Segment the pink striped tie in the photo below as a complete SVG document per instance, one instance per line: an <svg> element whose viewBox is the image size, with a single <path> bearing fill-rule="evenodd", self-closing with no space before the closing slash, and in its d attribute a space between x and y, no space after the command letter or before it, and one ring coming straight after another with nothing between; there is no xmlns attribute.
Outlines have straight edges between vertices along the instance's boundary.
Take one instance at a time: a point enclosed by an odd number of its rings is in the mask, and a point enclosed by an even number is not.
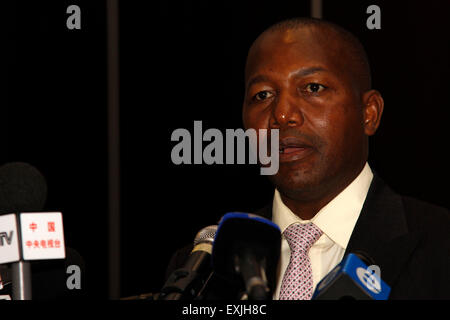
<svg viewBox="0 0 450 320"><path fill-rule="evenodd" d="M311 264L308 252L311 247L320 237L323 233L319 228L312 223L302 224L296 223L289 226L283 233L291 249L291 254L289 264L285 272L282 282L279 300L310 300L313 293L313 284Z"/></svg>

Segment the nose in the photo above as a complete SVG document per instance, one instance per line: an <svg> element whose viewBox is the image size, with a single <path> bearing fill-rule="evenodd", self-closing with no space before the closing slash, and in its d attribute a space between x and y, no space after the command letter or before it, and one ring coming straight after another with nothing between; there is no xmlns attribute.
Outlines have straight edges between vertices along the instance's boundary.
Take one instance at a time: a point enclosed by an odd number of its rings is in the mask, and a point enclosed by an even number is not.
<svg viewBox="0 0 450 320"><path fill-rule="evenodd" d="M270 121L270 127L280 129L284 127L292 127L301 126L304 122L304 117L301 109L300 102L289 96L288 93L281 93L278 98L273 107L271 116Z"/></svg>

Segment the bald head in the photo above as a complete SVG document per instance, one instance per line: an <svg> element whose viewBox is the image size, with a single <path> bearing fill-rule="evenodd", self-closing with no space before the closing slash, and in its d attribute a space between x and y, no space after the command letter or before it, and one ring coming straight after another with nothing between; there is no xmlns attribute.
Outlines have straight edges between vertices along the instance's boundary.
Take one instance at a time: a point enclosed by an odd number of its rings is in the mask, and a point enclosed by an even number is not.
<svg viewBox="0 0 450 320"><path fill-rule="evenodd" d="M249 59L254 57L257 49L260 49L264 41L272 41L277 40L286 43L303 42L306 35L327 50L328 55L343 67L358 89L361 94L371 89L371 73L367 55L362 45L358 39L348 31L337 25L323 20L311 18L293 18L276 23L263 32L254 42L249 51L246 70L246 77L248 72Z"/></svg>

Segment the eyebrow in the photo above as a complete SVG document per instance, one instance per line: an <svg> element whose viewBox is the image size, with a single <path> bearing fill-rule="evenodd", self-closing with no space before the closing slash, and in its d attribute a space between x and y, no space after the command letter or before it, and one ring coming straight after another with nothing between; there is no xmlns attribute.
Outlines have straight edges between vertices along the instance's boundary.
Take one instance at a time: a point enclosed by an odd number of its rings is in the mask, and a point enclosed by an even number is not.
<svg viewBox="0 0 450 320"><path fill-rule="evenodd" d="M325 68L321 67L307 67L309 68L304 68L299 70L292 75L296 78L299 78L307 76L316 73L320 72L327 71ZM270 81L269 78L263 75L258 75L250 79L247 85L247 89L251 87L253 85L257 83Z"/></svg>
<svg viewBox="0 0 450 320"><path fill-rule="evenodd" d="M267 82L270 80L267 77L262 75L260 75L253 77L247 84L246 90L247 89L248 90L251 86L257 83L263 82Z"/></svg>
<svg viewBox="0 0 450 320"><path fill-rule="evenodd" d="M294 77L299 78L299 77L303 77L308 75L320 72L327 71L325 68L321 67L308 67L310 68L305 68L301 69L294 74Z"/></svg>

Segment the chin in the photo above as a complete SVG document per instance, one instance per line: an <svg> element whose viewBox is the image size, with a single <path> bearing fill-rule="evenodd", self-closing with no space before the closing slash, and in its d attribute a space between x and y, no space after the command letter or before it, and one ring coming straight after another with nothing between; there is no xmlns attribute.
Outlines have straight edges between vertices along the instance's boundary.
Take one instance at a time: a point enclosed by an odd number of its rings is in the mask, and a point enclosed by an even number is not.
<svg viewBox="0 0 450 320"><path fill-rule="evenodd" d="M317 170L307 170L307 169L285 172L284 168L280 168L280 169L276 175L270 177L271 181L278 190L282 193L290 197L297 197L302 195L306 196L315 190L322 185L323 181L323 175Z"/></svg>

